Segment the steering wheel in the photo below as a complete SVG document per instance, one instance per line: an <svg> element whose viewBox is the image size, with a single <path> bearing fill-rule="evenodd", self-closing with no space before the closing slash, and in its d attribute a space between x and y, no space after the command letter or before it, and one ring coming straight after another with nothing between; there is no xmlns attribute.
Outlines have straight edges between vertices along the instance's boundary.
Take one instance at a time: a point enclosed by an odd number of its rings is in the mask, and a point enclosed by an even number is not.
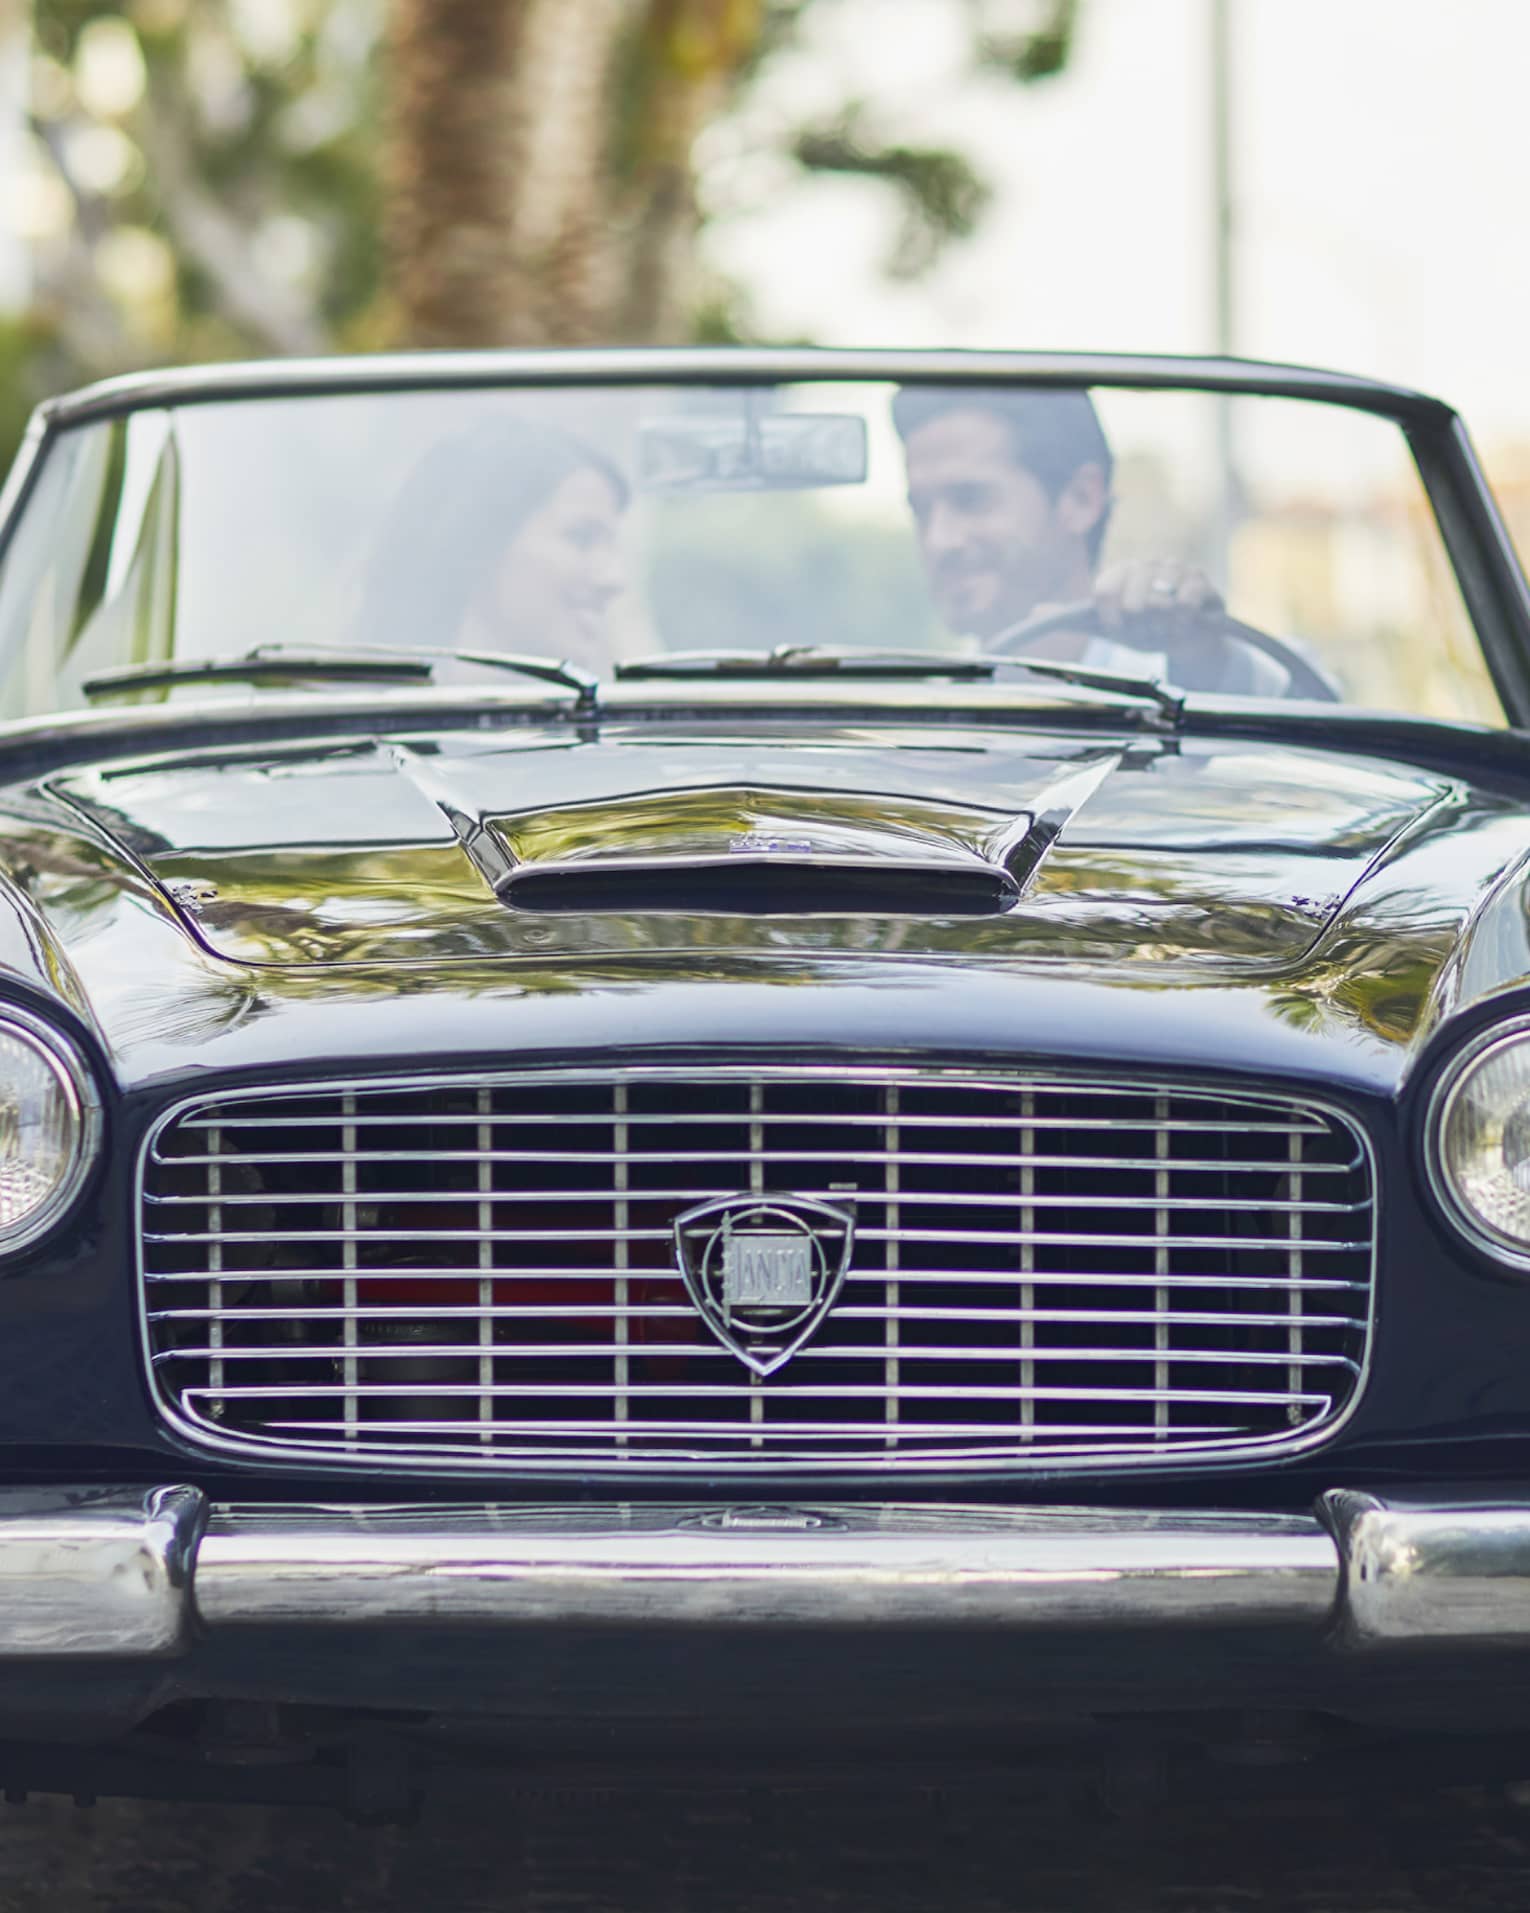
<svg viewBox="0 0 1530 1913"><path fill-rule="evenodd" d="M1200 628L1196 636L1245 653L1244 675L1252 668L1248 653L1277 667L1287 680L1281 690L1270 692L1252 686L1196 684L1173 680L1179 690L1269 695L1329 703L1341 702L1341 695L1330 681L1295 647L1220 610L1128 614L1119 628L1106 629L1098 602L1088 599L1033 614L1004 629L984 647L991 654L1020 658L1039 639L1061 631L1094 633L1133 648L1122 632L1135 629L1147 634L1159 633L1166 641L1157 648L1169 652L1172 676L1174 624L1192 616Z"/></svg>

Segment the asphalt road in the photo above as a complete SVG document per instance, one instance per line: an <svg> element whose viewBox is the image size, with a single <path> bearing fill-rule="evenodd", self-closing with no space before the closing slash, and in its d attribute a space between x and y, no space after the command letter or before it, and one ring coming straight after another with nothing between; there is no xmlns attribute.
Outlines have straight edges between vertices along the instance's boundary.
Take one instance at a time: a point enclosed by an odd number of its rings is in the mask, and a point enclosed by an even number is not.
<svg viewBox="0 0 1530 1913"><path fill-rule="evenodd" d="M368 1830L317 1809L144 1805L112 1800L86 1810L52 1797L6 1808L0 1824L0 1907L70 1913L153 1908L158 1913L349 1913L349 1909L454 1913L526 1908L529 1913L741 1913L862 1909L879 1913L986 1913L999 1909L1110 1909L1112 1913L1241 1913L1273 1907L1311 1913L1497 1913L1530 1908L1530 1791L1498 1786L1374 1790L1332 1782L1311 1789L1249 1785L1239 1803L1209 1811L1192 1798L1080 1799L1045 1813L1007 1782L944 1789L893 1787L827 1797L813 1789L538 1794L487 1789L433 1803L413 1827Z"/></svg>

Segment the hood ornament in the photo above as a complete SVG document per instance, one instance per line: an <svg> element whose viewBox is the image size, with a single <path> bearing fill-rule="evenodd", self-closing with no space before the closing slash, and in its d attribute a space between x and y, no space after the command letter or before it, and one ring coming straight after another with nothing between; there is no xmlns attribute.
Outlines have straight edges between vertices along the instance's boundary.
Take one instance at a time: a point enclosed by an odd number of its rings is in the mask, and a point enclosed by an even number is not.
<svg viewBox="0 0 1530 1913"><path fill-rule="evenodd" d="M733 855L791 857L812 857L815 853L815 845L811 839L780 836L766 831L751 831L730 838L727 851Z"/></svg>
<svg viewBox="0 0 1530 1913"><path fill-rule="evenodd" d="M836 1299L849 1267L855 1222L852 1211L812 1199L740 1195L707 1201L682 1213L674 1223L676 1262L694 1305L718 1341L757 1375L764 1378L782 1367L814 1334Z"/></svg>

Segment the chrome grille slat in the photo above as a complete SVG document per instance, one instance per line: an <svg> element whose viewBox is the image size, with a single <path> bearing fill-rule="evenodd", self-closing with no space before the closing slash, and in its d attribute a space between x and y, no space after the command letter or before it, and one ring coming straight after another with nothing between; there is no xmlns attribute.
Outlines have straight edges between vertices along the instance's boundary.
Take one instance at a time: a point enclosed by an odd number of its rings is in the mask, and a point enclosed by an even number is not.
<svg viewBox="0 0 1530 1913"><path fill-rule="evenodd" d="M653 1162L652 1152L448 1150L363 1150L354 1159L369 1162L518 1164L522 1165ZM993 1167L995 1155L953 1152L817 1151L794 1148L790 1153L792 1163L830 1162L909 1167ZM263 1152L241 1156L227 1151L216 1156L187 1153L168 1158L155 1154L155 1162L173 1161L178 1166L232 1165L239 1166L339 1163L347 1159L342 1151ZM1059 1168L1157 1171L1159 1159L1032 1153L1027 1160L1033 1169ZM1175 1174L1214 1173L1219 1175L1268 1174L1277 1163L1175 1159ZM664 1163L709 1163L746 1166L751 1162L750 1150L665 1151ZM1359 1164L1358 1156L1346 1162L1303 1165L1305 1174L1349 1175Z"/></svg>
<svg viewBox="0 0 1530 1913"><path fill-rule="evenodd" d="M548 1243L569 1241L571 1233L568 1229L535 1230L498 1228L487 1233L476 1230L349 1228L333 1229L200 1232L144 1232L145 1242L190 1244L244 1242L265 1244L364 1241L374 1243L429 1242L448 1238L458 1242ZM958 1241L965 1245L1012 1245L1028 1241L1038 1245L1140 1248L1142 1238L1132 1235L1066 1232L899 1229L895 1239L901 1243ZM1227 1235L1210 1237L1176 1236L1175 1244L1178 1249L1295 1250L1346 1250L1355 1245L1342 1239L1283 1236L1253 1237ZM579 1242L644 1242L669 1244L673 1235L669 1228L580 1228L573 1234ZM883 1229L857 1229L857 1241L863 1244L894 1239L893 1232Z"/></svg>
<svg viewBox="0 0 1530 1913"><path fill-rule="evenodd" d="M891 1300L882 1308L843 1308L836 1312L840 1319L881 1320L889 1318L913 1320L1008 1322L1024 1324L1111 1322L1123 1325L1160 1324L1177 1327L1218 1325L1289 1328L1290 1314L1234 1314L1061 1310L902 1309ZM496 1319L607 1319L620 1311L606 1308L528 1310L511 1307L436 1305L424 1310L430 1321ZM351 1309L319 1306L308 1309L304 1318L309 1324L343 1320L348 1314L359 1320L419 1320L421 1306L401 1307L374 1305ZM151 1310L151 1322L199 1320L221 1326L222 1310ZM627 1315L644 1319L695 1319L689 1305L680 1307L624 1308ZM291 1321L291 1310L243 1307L240 1321ZM1303 1317L1306 1327L1348 1328L1351 1317ZM162 1350L156 1359L167 1359L192 1352L179 1348ZM721 1348L706 1349L692 1343L697 1352L724 1354Z"/></svg>
<svg viewBox="0 0 1530 1913"><path fill-rule="evenodd" d="M755 1435L748 1425L732 1427L704 1421L652 1420L643 1424L649 1433L689 1437L712 1443L736 1442L750 1445ZM833 1422L792 1420L774 1422L775 1432L827 1441L863 1442L864 1431ZM462 1422L414 1420L390 1422L374 1418L368 1426L377 1433L417 1434L423 1430L463 1437ZM578 1434L609 1434L609 1421L540 1420L538 1430L558 1439ZM921 1423L921 1429L932 1436L993 1437L995 1431L990 1423ZM1062 1424L1070 1438L1088 1439L1119 1434L1119 1426L1105 1423L1071 1422ZM1236 1425L1224 1423L1185 1424L1185 1432L1201 1437L1237 1434ZM272 1428L298 1430L325 1428L338 1431L344 1424L315 1419L287 1423L273 1422ZM526 1431L513 1423L495 1423L495 1429L512 1436ZM542 1452L528 1447L523 1453Z"/></svg>
<svg viewBox="0 0 1530 1913"><path fill-rule="evenodd" d="M1238 1365L1320 1366L1355 1372L1356 1365L1347 1358L1306 1353L1190 1349L1175 1352L1175 1366L1215 1363ZM1106 1346L1085 1349L1032 1348L1029 1363L1153 1362L1156 1371L1165 1368L1159 1349ZM378 1347L367 1350L367 1363L428 1358L477 1361L481 1344L476 1340L471 1343L411 1343L406 1347ZM794 1357L794 1370L822 1361L886 1363L886 1347L846 1344L826 1349L806 1347ZM240 1348L232 1366L239 1361L334 1361L334 1347L299 1348L253 1344ZM648 1344L643 1352L650 1357L680 1356L714 1365L732 1359L720 1346L704 1347L688 1342ZM994 1362L991 1349L920 1344L918 1354L923 1360ZM539 1360L588 1360L588 1345L562 1343L537 1344ZM153 1359L161 1365L183 1360L204 1361L218 1352L212 1346L160 1351ZM882 1392L892 1398L899 1390L895 1379L886 1382ZM1155 1373L1155 1388L1166 1392L1167 1382Z"/></svg>
<svg viewBox="0 0 1530 1913"><path fill-rule="evenodd" d="M1172 1400L1251 1406L1283 1406L1292 1401L1310 1405L1327 1404L1328 1396L1309 1392L1295 1396L1275 1391L1195 1389L1175 1389ZM1037 1386L1034 1397L1039 1401L1085 1401L1153 1404L1164 1398L1163 1390ZM315 1383L233 1384L218 1392L218 1401L333 1398L338 1391ZM608 1397L609 1389L600 1385L561 1382L494 1384L490 1392L496 1399L577 1398ZM872 1384L840 1384L831 1389L782 1382L771 1391L775 1400L821 1400L829 1395L872 1402L885 1398L885 1386ZM630 1398L682 1399L737 1398L734 1384L689 1383L636 1385L629 1389ZM422 1399L478 1399L477 1383L431 1382L420 1386ZM965 1401L1013 1401L1013 1391L1002 1386L970 1385L962 1390ZM399 1389L391 1382L360 1384L346 1396L395 1398ZM904 1400L947 1398L946 1388L904 1385L899 1390ZM211 1389L192 1387L183 1391L186 1400L212 1398Z"/></svg>
<svg viewBox="0 0 1530 1913"><path fill-rule="evenodd" d="M619 1237L615 1254L617 1272L614 1295L617 1347L614 1360L616 1391L614 1408L617 1425L622 1429L629 1419L628 1386L630 1369L629 1332L631 1318L627 1312L629 1288L627 1243ZM627 1169L632 1157L627 1149L627 1124L628 1102L627 1085L619 1082L613 1086L613 1102L616 1119L614 1133L618 1166L615 1171L617 1194L614 1210L616 1224L619 1230L629 1226L630 1216L627 1192ZM617 1438L624 1445L627 1437L622 1431Z"/></svg>
<svg viewBox="0 0 1530 1913"><path fill-rule="evenodd" d="M885 1158L882 1166L885 1198L881 1206L890 1237L884 1252L885 1359L884 1376L888 1391L885 1415L889 1452L897 1446L896 1425L899 1418L898 1385L900 1370L898 1354L901 1292L898 1277L900 1250L899 1234L902 1211L899 1198L902 1165L898 1153L900 1086L890 1083L885 1093Z"/></svg>
<svg viewBox="0 0 1530 1913"><path fill-rule="evenodd" d="M380 1208L422 1204L471 1204L479 1208L547 1201L546 1192L520 1191L494 1192L491 1203L486 1205L481 1191L370 1191L367 1206ZM670 1188L633 1188L619 1183L610 1188L573 1185L559 1193L562 1199L599 1202L621 1212L636 1202L689 1202L695 1191ZM910 1192L899 1197L858 1197L867 1208L1016 1208L1015 1196L963 1193L941 1194ZM1350 1205L1319 1200L1303 1203L1279 1199L1263 1200L1227 1197L1216 1204L1221 1211L1283 1214L1288 1212L1349 1213ZM271 1208L336 1204L334 1190L281 1195L225 1194L220 1197L219 1209L255 1206ZM1156 1211L1204 1211L1206 1204L1192 1197L1157 1196L1153 1204ZM1026 1195L1023 1208L1078 1207L1075 1197ZM1091 1197L1091 1206L1099 1209L1140 1208L1141 1196ZM156 1206L206 1206L206 1196L167 1195L147 1198ZM789 1193L832 1201L833 1190L793 1185ZM612 1236L619 1240L632 1233L619 1219ZM501 1233L491 1223L480 1222L480 1228L491 1234ZM889 1235L899 1234L897 1223L889 1220Z"/></svg>
<svg viewBox="0 0 1530 1913"><path fill-rule="evenodd" d="M755 1079L749 1086L749 1141L750 1193L757 1197L763 1194L765 1185L763 1143L764 1085ZM756 1374L751 1374L748 1381L751 1425L758 1427L764 1420L763 1378ZM764 1438L758 1437L751 1441L751 1447L758 1448Z"/></svg>
<svg viewBox="0 0 1530 1913"><path fill-rule="evenodd" d="M1019 1243L1021 1324L1019 1337L1022 1353L1019 1367L1020 1389L1020 1418L1022 1438L1029 1443L1034 1437L1036 1403L1034 1354L1035 1340L1034 1296L1035 1290L1035 1185L1037 1170L1034 1146L1035 1130L1035 1096L1028 1087L1020 1097Z"/></svg>
<svg viewBox="0 0 1530 1913"><path fill-rule="evenodd" d="M1289 1346L1292 1378L1299 1375L1303 1360L1303 1323L1300 1307L1294 1306L1300 1295L1300 1289L1294 1285L1300 1282L1303 1251L1296 1241L1299 1234L1297 1224L1304 1182L1302 1137L1292 1134L1288 1146L1292 1166L1289 1183L1292 1200L1290 1208L1290 1228L1293 1244L1289 1254L1288 1271L1291 1322Z"/></svg>
<svg viewBox="0 0 1530 1913"><path fill-rule="evenodd" d="M407 1127L412 1124L438 1128L479 1125L477 1117L445 1112L436 1116L408 1118L396 1114L358 1115L355 1127ZM796 1127L886 1128L881 1116L852 1114L833 1118L766 1114L760 1118L763 1127L786 1123ZM270 1126L285 1130L309 1127L333 1129L341 1126L336 1116L302 1115L261 1117L247 1113L238 1119L239 1127ZM494 1127L521 1126L545 1127L560 1123L593 1127L601 1126L598 1117L552 1113L545 1115L495 1115L491 1120ZM1033 1128L1113 1131L1123 1126L1118 1116L1051 1118L1039 1114L1032 1121ZM1242 1126L1242 1133L1283 1138L1294 1133L1319 1137L1327 1132L1320 1126L1255 1121ZM687 1116L687 1128L718 1126L748 1128L747 1116L702 1113ZM943 1129L991 1129L995 1118L990 1115L943 1116L931 1126ZM1171 1133L1225 1134L1224 1126L1218 1122L1176 1119L1169 1122ZM671 1118L661 1114L629 1114L626 1127L670 1126ZM189 1120L180 1127L192 1131L230 1125L230 1117L216 1113L200 1120ZM1125 1127L1148 1128L1151 1123L1126 1123Z"/></svg>
<svg viewBox="0 0 1530 1913"><path fill-rule="evenodd" d="M1168 1238L1169 1215L1177 1205L1171 1191L1168 1148L1169 1138L1163 1126L1169 1114L1167 1098L1161 1095L1155 1099L1155 1137L1156 1143L1153 1210L1155 1222L1154 1271L1161 1285L1155 1288L1155 1313L1161 1314L1169 1308L1167 1282L1170 1272ZM1164 1322L1154 1324L1155 1364L1154 1387L1166 1393L1155 1405L1155 1432L1167 1429L1169 1368L1165 1357L1170 1347ZM1293 1394L1299 1384L1299 1377L1292 1381Z"/></svg>
<svg viewBox="0 0 1530 1913"><path fill-rule="evenodd" d="M347 1199L341 1203L344 1281L344 1307L348 1310L344 1360L346 1437L353 1440L359 1426L357 1395L359 1383L359 1339L355 1332L356 1319L353 1312L358 1300L355 1271L357 1266L357 1232L356 1176L359 1165L355 1159L355 1094L348 1091L342 1099L344 1149L348 1158L343 1165L342 1189Z"/></svg>
<svg viewBox="0 0 1530 1913"><path fill-rule="evenodd" d="M494 1297L493 1202L493 1163L487 1158L492 1139L492 1091L480 1086L476 1099L480 1120L477 1131L480 1158L476 1166L478 1203L477 1226L480 1237L478 1246L479 1382L483 1393L479 1408L480 1436L485 1443L491 1439L492 1399L487 1392L494 1380L494 1336L492 1310ZM619 1390L625 1380L619 1356L617 1377ZM618 1212L618 1225L625 1224L626 1216ZM625 1301L624 1294L619 1293L618 1300Z"/></svg>
<svg viewBox="0 0 1530 1913"><path fill-rule="evenodd" d="M1279 1276L1194 1276L1175 1273L1171 1285L1176 1288L1275 1289L1284 1292L1294 1284ZM381 1268L368 1272L371 1283L405 1282L428 1285L461 1281L464 1269L459 1267ZM1013 1273L919 1270L921 1286L1014 1286ZM295 1278L322 1281L333 1275L331 1269L286 1266L275 1272L234 1268L228 1278L243 1287L258 1283L289 1283ZM518 1265L517 1274L523 1278L534 1276L551 1284L581 1284L610 1280L610 1271ZM1090 1273L1090 1288L1159 1287L1158 1276ZM1300 1289L1360 1293L1368 1288L1366 1283L1302 1275ZM207 1285L206 1275L167 1272L150 1278L158 1285ZM1075 1276L1032 1274L1029 1287L1078 1287ZM569 1313L570 1305L560 1302L545 1308L521 1308L511 1311L518 1314ZM846 1286L883 1281L880 1275L851 1273ZM612 1308L603 1305L586 1312L609 1316Z"/></svg>
<svg viewBox="0 0 1530 1913"><path fill-rule="evenodd" d="M209 1357L209 1370L213 1387L220 1390L224 1380L222 1353L224 1307L221 1277L224 1248L221 1241L214 1241L208 1252L208 1288L212 1326L210 1333L213 1351ZM221 1231L223 1207L223 1166L218 1156L221 1129L214 1127L210 1132L210 1146L205 1205L211 1228L214 1233Z"/></svg>
<svg viewBox="0 0 1530 1913"><path fill-rule="evenodd" d="M248 1446L408 1462L541 1461L549 1465L928 1466L1130 1461L1311 1439L1348 1407L1363 1378L1369 1336L1374 1189L1365 1139L1348 1121L1312 1106L1190 1087L943 1070L802 1067L535 1073L425 1083L361 1083L207 1098L164 1121L144 1152L141 1192L145 1330L160 1399L194 1432ZM672 1261L672 1219L698 1202L743 1192L854 1203L855 1255L838 1303L782 1371L760 1380L709 1336Z"/></svg>

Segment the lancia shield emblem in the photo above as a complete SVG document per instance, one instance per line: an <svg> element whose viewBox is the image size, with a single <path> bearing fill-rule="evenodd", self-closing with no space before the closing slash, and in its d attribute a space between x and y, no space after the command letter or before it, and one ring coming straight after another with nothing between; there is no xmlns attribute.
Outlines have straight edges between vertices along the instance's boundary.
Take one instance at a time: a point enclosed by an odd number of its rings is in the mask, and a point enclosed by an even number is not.
<svg viewBox="0 0 1530 1913"><path fill-rule="evenodd" d="M757 1375L764 1377L781 1368L814 1333L833 1304L849 1267L855 1219L849 1210L806 1198L741 1195L708 1201L681 1214L674 1225L677 1266L693 1302L716 1339Z"/></svg>

